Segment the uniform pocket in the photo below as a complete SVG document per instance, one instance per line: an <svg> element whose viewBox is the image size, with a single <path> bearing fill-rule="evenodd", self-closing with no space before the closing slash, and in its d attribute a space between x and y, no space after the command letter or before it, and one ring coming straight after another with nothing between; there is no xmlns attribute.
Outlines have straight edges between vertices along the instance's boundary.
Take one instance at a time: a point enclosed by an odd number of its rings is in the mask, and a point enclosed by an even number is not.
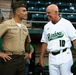
<svg viewBox="0 0 76 75"><path fill-rule="evenodd" d="M14 34L19 33L19 28L13 27L14 28L10 28L8 32L9 33L10 33Z"/></svg>
<svg viewBox="0 0 76 75"><path fill-rule="evenodd" d="M15 34L19 33L19 30L11 30L10 33Z"/></svg>
<svg viewBox="0 0 76 75"><path fill-rule="evenodd" d="M28 33L24 31L23 32L24 35L28 35Z"/></svg>

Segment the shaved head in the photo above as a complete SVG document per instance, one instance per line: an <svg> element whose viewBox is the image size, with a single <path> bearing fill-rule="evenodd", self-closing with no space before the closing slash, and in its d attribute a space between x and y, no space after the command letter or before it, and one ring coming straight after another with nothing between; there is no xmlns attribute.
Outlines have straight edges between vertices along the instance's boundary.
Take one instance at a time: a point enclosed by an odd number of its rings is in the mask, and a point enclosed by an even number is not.
<svg viewBox="0 0 76 75"><path fill-rule="evenodd" d="M50 9L50 10L59 12L58 6L56 4L52 4L50 5L45 9Z"/></svg>
<svg viewBox="0 0 76 75"><path fill-rule="evenodd" d="M48 20L53 22L54 23L58 22L60 18L59 15L59 10L57 5L56 4L53 4L49 5L46 9L46 14L48 18Z"/></svg>

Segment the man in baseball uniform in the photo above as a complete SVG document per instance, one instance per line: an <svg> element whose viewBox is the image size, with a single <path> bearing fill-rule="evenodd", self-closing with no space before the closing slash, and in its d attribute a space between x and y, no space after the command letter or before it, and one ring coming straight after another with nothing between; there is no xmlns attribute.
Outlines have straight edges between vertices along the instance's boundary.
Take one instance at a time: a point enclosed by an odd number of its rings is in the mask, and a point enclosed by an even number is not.
<svg viewBox="0 0 76 75"><path fill-rule="evenodd" d="M46 9L46 14L48 18L49 22L44 26L44 29L41 40L42 44L41 50L40 61L40 65L44 66L44 61L43 57L45 53L46 49L49 53L49 57L48 61L49 65L49 75L73 75L70 70L73 63L73 60L71 50L70 51L71 45L71 41L73 42L75 49L76 47L76 33L75 29L70 21L67 20L63 18L60 18L58 14L59 14L59 10L57 5L53 4L49 5Z"/></svg>

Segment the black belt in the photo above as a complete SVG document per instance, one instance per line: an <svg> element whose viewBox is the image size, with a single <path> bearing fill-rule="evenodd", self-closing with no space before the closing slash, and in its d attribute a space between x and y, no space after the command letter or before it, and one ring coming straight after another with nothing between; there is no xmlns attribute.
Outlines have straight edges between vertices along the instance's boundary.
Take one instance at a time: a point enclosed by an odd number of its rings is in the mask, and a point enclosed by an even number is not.
<svg viewBox="0 0 76 75"><path fill-rule="evenodd" d="M56 52L50 52L54 55L56 55L60 53L60 51ZM61 51L64 52L68 49L66 48Z"/></svg>

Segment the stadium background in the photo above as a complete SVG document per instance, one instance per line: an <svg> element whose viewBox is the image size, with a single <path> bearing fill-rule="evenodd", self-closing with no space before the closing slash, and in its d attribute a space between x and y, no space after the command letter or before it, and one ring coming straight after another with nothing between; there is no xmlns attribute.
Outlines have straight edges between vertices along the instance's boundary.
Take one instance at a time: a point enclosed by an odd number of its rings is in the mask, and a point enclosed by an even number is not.
<svg viewBox="0 0 76 75"><path fill-rule="evenodd" d="M0 9L1 13L4 18L4 20L6 20L12 18L12 14L13 16L11 8L11 4L16 1L25 1L27 5L28 17L28 19L27 20L23 20L24 24L28 27L32 42L31 42L35 49L35 55L33 56L35 61L35 63L36 65L39 61L40 49L41 45L40 41L44 25L48 22L45 11L46 7L50 4L54 3L58 5L60 14L59 14L60 16L65 18L69 20L73 23L73 24L76 29L76 0L0 0ZM73 57L75 61L76 58L76 52L73 46L72 47ZM45 57L46 63L47 65L48 56L47 58L48 53L46 53Z"/></svg>

